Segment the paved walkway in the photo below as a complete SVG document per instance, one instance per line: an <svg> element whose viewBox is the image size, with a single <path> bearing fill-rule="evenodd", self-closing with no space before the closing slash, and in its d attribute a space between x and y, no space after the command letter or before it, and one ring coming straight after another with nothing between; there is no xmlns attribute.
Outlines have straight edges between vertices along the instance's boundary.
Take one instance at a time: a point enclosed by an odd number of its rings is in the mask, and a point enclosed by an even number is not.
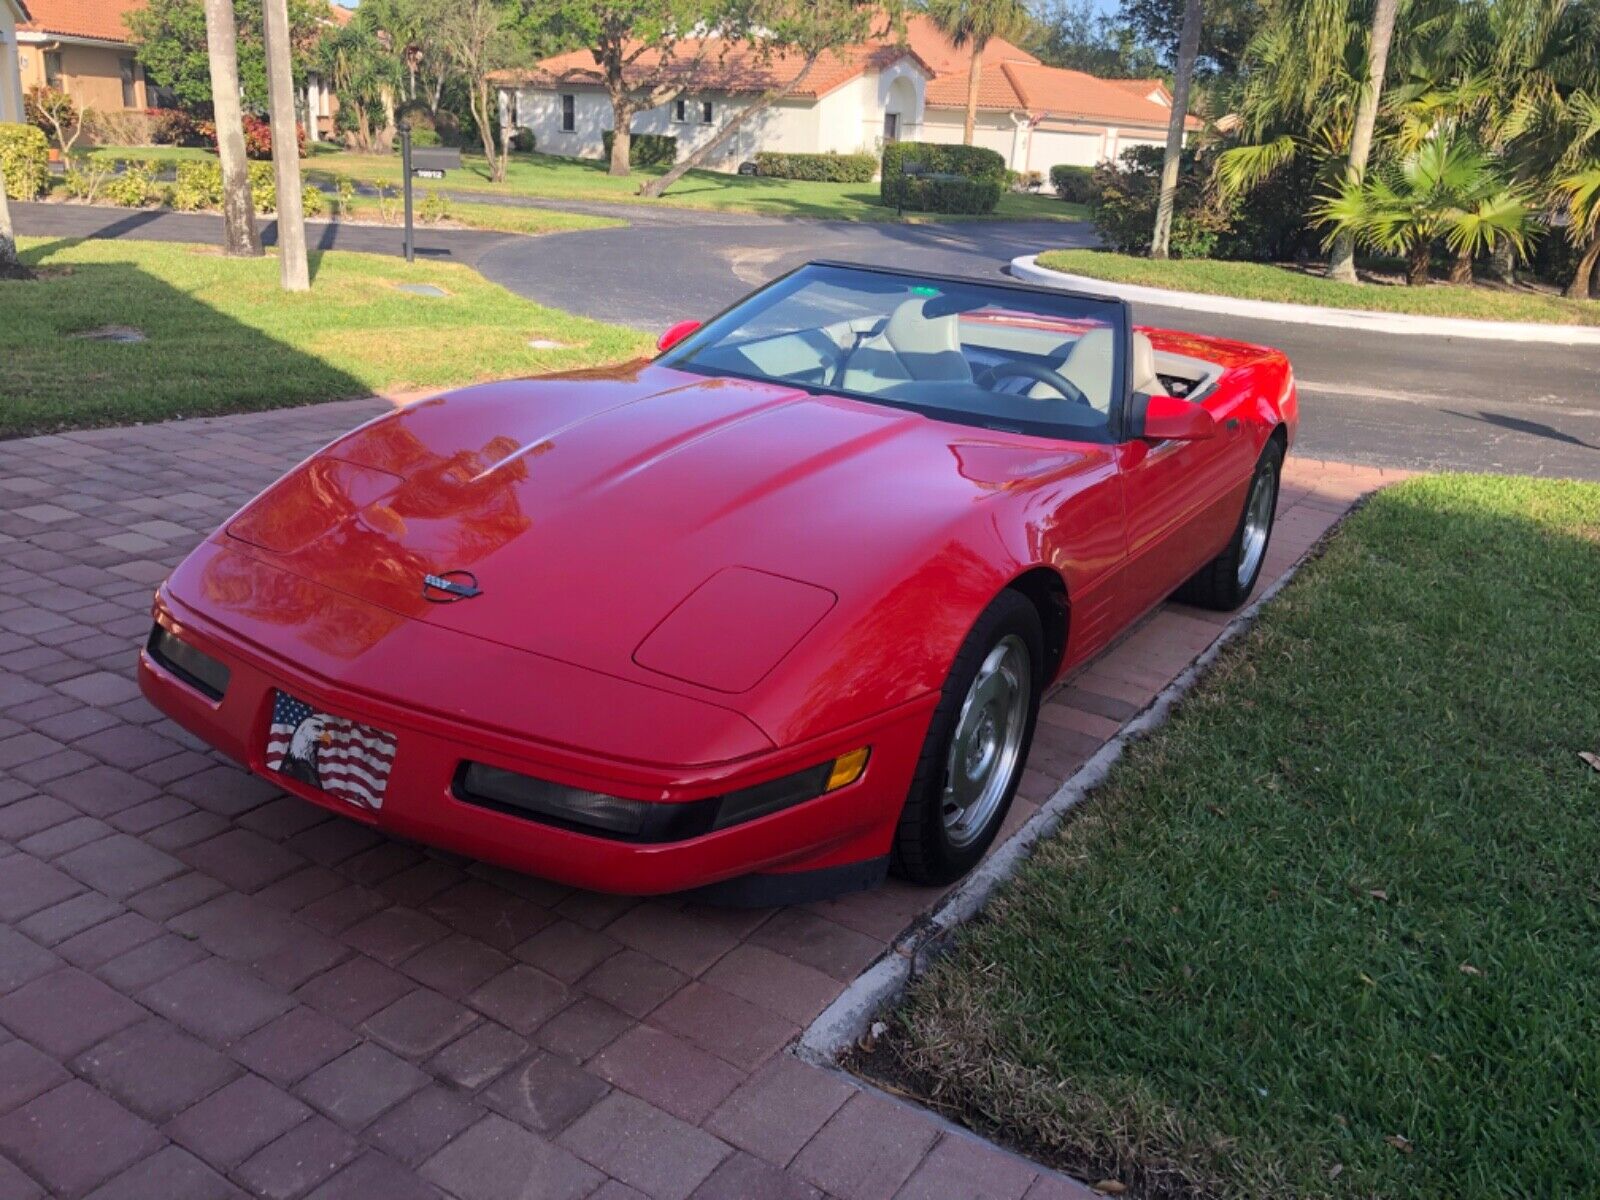
<svg viewBox="0 0 1600 1200"><path fill-rule="evenodd" d="M464 1200L655 1197L1068 1198L1086 1190L785 1051L804 1027L937 896L902 884L808 907L750 913L709 909L670 898L643 902L571 890L387 838L279 793L227 763L148 708L131 677L153 587L196 540L287 465L383 406L366 400L307 409L0 442L0 1197L203 1199L245 1192L282 1200L449 1195ZM1215 637L1225 618L1169 605L1047 703L1012 828ZM1382 473L1293 458L1265 574L1275 578Z"/></svg>

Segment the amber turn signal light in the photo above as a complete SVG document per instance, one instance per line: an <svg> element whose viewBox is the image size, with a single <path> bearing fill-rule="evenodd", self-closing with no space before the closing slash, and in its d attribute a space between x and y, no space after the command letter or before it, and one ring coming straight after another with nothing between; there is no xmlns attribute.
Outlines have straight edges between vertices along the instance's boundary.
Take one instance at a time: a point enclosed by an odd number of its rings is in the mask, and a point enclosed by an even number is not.
<svg viewBox="0 0 1600 1200"><path fill-rule="evenodd" d="M864 747L841 756L835 760L825 788L825 792L832 792L855 782L863 774L871 749Z"/></svg>

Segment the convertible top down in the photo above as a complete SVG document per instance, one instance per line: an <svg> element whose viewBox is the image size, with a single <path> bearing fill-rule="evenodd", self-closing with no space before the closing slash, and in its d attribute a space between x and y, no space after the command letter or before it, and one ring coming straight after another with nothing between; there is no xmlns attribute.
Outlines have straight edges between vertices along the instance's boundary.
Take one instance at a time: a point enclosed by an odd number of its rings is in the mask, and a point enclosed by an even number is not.
<svg viewBox="0 0 1600 1200"><path fill-rule="evenodd" d="M1278 474L1298 419L1292 372L1282 354L1255 346L1133 326L1121 300L1002 283L815 262L788 274L708 322L675 325L648 363L471 387L374 419L300 464L202 543L159 589L139 680L151 701L207 741L292 794L401 835L579 886L638 894L700 888L728 902L785 902L873 884L891 867L916 882L947 883L972 868L994 839L1019 784L1042 693L1175 590L1191 603L1231 609L1254 588L1275 514Z"/></svg>

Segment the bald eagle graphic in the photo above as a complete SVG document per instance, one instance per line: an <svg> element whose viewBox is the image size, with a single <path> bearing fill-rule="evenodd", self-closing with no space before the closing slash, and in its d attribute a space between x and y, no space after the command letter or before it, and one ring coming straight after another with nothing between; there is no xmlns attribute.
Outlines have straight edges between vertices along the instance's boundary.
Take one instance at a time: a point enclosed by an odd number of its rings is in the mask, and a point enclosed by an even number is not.
<svg viewBox="0 0 1600 1200"><path fill-rule="evenodd" d="M314 714L303 719L293 731L288 749L285 751L280 769L283 774L302 781L320 790L322 786L317 755L319 746L326 745L329 740L322 716Z"/></svg>

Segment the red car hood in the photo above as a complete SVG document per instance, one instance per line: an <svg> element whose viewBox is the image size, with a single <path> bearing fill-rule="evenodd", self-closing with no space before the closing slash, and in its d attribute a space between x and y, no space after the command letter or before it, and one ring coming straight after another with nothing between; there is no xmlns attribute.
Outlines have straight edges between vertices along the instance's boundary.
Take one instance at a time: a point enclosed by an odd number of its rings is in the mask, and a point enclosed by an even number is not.
<svg viewBox="0 0 1600 1200"><path fill-rule="evenodd" d="M217 541L397 614L627 678L682 681L731 695L751 688L816 624L884 594L930 546L949 541L942 528L987 495L1070 469L1077 456L1057 444L958 429L902 411L747 381L705 378L649 365L634 374L493 384L432 400L364 427L309 461L241 512ZM430 603L423 595L424 575L470 570L482 594L456 603Z"/></svg>

